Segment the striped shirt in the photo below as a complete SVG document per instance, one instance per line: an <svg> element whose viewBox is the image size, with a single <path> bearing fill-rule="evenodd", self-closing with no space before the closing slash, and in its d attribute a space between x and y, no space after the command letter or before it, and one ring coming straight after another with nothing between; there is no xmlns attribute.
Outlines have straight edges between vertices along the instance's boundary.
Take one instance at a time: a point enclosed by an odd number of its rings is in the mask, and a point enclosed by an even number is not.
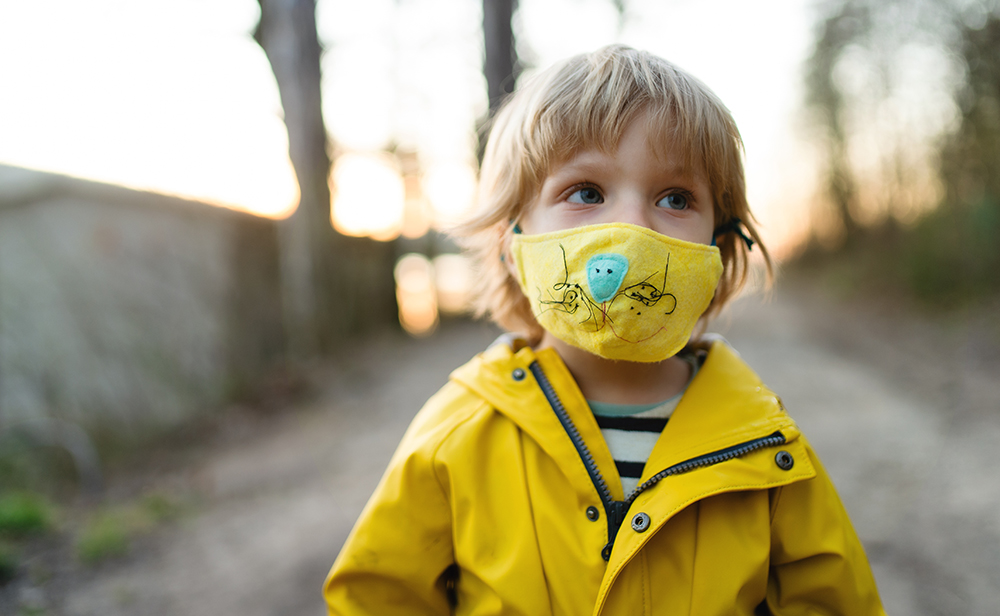
<svg viewBox="0 0 1000 616"><path fill-rule="evenodd" d="M684 393L683 389L680 393L663 402L642 405L616 404L588 401L614 460L621 480L623 491L626 497L636 488L645 465L660 435ZM697 360L693 357L682 357L692 365L691 379L696 374L698 367Z"/></svg>

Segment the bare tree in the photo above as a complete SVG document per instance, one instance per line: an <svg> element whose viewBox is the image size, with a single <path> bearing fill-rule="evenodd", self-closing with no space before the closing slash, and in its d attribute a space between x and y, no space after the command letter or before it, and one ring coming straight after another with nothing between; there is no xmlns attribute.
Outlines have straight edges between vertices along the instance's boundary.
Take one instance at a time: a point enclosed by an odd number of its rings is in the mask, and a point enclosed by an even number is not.
<svg viewBox="0 0 1000 616"><path fill-rule="evenodd" d="M984 22L973 27L966 24L974 5L950 0L836 0L824 6L828 14L819 22L806 77L807 100L825 149L825 192L850 241L885 224L891 226L897 221L912 223L917 215L934 209L943 202L937 188L939 176L948 184L949 172L971 160L974 168L981 150L965 148L955 136L949 114L940 112L943 97L950 97L962 115L959 133L974 136L968 143L982 144L983 126L972 127L972 109L992 108L994 98L985 94L991 82L989 67L995 66L996 41L990 39L989 23L1000 4L995 0L980 3ZM954 148L950 151L942 150L942 145Z"/></svg>
<svg viewBox="0 0 1000 616"><path fill-rule="evenodd" d="M518 0L483 0L482 5L485 55L484 60L484 74L487 81L489 108L489 118L493 115L506 96L512 92L522 68L517 51L516 40L512 26L512 19L518 5ZM618 27L619 33L624 25L628 6L626 0L610 0L618 16Z"/></svg>
<svg viewBox="0 0 1000 616"><path fill-rule="evenodd" d="M487 81L490 117L494 113L505 96L512 92L519 70L514 36L512 28L512 17L517 5L517 0L483 0L483 27L485 50L484 71Z"/></svg>
<svg viewBox="0 0 1000 616"><path fill-rule="evenodd" d="M294 214L281 224L280 249L283 313L290 357L300 360L333 350L340 339L374 327L383 327L397 322L393 276L394 245L365 238L352 238L339 235L331 225L330 157L328 138L322 112L320 57L323 51L318 39L315 16L316 0L258 0L262 15L254 37L265 51L277 80L289 139L289 151L300 189L300 202Z"/></svg>
<svg viewBox="0 0 1000 616"><path fill-rule="evenodd" d="M842 245L861 258L858 275L886 288L899 285L936 307L972 301L1000 292L1000 253L995 239L1000 230L1000 114L1000 0L834 0L821 6L826 14L818 24L806 80L808 102L825 147L825 196L843 225Z"/></svg>
<svg viewBox="0 0 1000 616"><path fill-rule="evenodd" d="M957 130L945 142L942 157L942 171L948 192L948 203L954 207L969 207L973 204L981 204L994 210L993 218L1000 219L1000 151L1000 44L1000 15L987 13L982 24L977 27L961 24L957 51L965 67L967 77L957 96L960 123ZM990 237L991 246L996 246L995 238Z"/></svg>
<svg viewBox="0 0 1000 616"><path fill-rule="evenodd" d="M299 359L311 357L324 348L325 318L329 313L330 263L336 237L330 223L331 194L328 181L331 163L328 151L328 138L322 114L320 61L321 51L315 23L315 0L258 0L261 10L261 18L254 36L265 52L277 80L289 139L289 151L300 189L300 199L297 210L280 225L280 249L283 307L290 354Z"/></svg>
<svg viewBox="0 0 1000 616"><path fill-rule="evenodd" d="M819 24L818 34L808 66L806 78L809 106L815 111L817 123L824 131L824 142L827 158L825 172L825 189L833 203L834 210L848 237L853 237L857 231L857 224L853 212L856 207L857 195L856 183L848 159L847 150L848 132L841 117L845 106L844 97L834 81L834 68L844 49L850 44L868 35L870 31L870 20L866 6L849 1L843 3L839 10Z"/></svg>

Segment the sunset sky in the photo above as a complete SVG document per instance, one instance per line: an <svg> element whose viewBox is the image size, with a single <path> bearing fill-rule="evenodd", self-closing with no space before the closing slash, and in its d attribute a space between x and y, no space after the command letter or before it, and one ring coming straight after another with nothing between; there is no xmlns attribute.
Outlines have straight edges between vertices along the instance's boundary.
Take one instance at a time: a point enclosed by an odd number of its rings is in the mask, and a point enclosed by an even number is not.
<svg viewBox="0 0 1000 616"><path fill-rule="evenodd" d="M259 14L255 0L53 0L46 2L0 2L0 162L189 197L271 216L287 215L297 199L277 90L265 56L250 36ZM731 109L746 139L749 192L768 239L779 244L802 230L814 180L811 150L801 136L801 65L808 52L814 12L807 0L775 0L765 5L736 0L631 0L621 28L610 0L521 0L515 23L522 57L530 66L544 67L563 57L619 41L663 55L696 75L714 89ZM379 151L392 141L417 150L424 173L423 188L439 211L453 213L469 201L473 177L475 119L485 111L480 4L475 0L320 0L317 8L320 36L324 46L324 114L335 143L355 172L341 176L365 179L365 163L373 174L399 172ZM384 220L399 216L399 187L366 200L364 188L343 185L342 213L350 219L349 207L382 211Z"/></svg>

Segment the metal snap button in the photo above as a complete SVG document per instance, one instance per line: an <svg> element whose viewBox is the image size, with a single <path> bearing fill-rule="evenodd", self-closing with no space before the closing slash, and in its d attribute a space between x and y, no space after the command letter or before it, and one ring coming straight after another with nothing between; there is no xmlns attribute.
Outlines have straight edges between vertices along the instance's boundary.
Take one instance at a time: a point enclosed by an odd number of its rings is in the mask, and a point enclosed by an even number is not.
<svg viewBox="0 0 1000 616"><path fill-rule="evenodd" d="M597 521L599 518L599 510L593 506L589 506L586 510L586 515L589 521Z"/></svg>
<svg viewBox="0 0 1000 616"><path fill-rule="evenodd" d="M645 512L640 512L634 516L631 522L632 528L637 532L644 532L649 528L651 521L649 516Z"/></svg>
<svg viewBox="0 0 1000 616"><path fill-rule="evenodd" d="M775 460L777 466L783 470L790 470L794 464L794 457L788 452L783 450L776 453Z"/></svg>
<svg viewBox="0 0 1000 616"><path fill-rule="evenodd" d="M526 376L526 372L522 368L518 368L513 371L512 376L516 381L522 381Z"/></svg>

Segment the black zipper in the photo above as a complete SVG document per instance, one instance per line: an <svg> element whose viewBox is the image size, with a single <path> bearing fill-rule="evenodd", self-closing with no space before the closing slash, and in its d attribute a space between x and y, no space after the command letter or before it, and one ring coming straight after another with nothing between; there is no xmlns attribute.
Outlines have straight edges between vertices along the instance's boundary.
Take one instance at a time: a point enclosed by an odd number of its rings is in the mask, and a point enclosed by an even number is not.
<svg viewBox="0 0 1000 616"><path fill-rule="evenodd" d="M602 550L602 556L605 561L609 560L616 536L630 506L641 493L655 485L666 477L678 475L740 457L762 448L783 444L787 441L781 432L777 431L768 436L755 439L730 447L684 461L660 471L641 484L626 497L625 501L615 501L588 448L538 363L534 361L529 367L546 398L577 451L602 501L608 522L608 542Z"/></svg>
<svg viewBox="0 0 1000 616"><path fill-rule="evenodd" d="M623 508L624 502L614 501L606 482L600 472L586 444L581 437L577 428L570 418L546 376L536 361L528 366L554 412L574 445L603 504L608 522L608 528L609 538L613 538L621 524L627 508Z"/></svg>

